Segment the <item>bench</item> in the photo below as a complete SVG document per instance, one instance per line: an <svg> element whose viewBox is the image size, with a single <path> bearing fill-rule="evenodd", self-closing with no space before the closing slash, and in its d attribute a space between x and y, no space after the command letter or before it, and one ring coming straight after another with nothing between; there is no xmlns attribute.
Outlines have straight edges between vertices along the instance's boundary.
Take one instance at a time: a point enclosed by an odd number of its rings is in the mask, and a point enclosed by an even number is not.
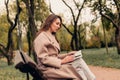
<svg viewBox="0 0 120 80"><path fill-rule="evenodd" d="M15 50L15 59L14 57L15 61L14 60L15 67L16 69L20 69L18 70L20 71L27 74L27 80L29 80L29 73L33 78L33 80L47 80L44 76L43 78L43 74L39 69L36 63L25 53L21 51L17 50L16 52Z"/></svg>

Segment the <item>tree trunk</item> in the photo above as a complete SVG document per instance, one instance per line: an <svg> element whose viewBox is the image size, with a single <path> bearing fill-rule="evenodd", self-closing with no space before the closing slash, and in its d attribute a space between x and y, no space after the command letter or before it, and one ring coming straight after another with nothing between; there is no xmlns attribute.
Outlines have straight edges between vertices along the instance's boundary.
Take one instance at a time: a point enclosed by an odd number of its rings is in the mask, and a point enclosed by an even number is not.
<svg viewBox="0 0 120 80"><path fill-rule="evenodd" d="M76 33L74 33L75 35L74 40L75 38L75 50L79 50L79 45L78 47L79 41L78 43L79 39L78 41L78 36L77 32L78 34L77 29L77 25L74 32Z"/></svg>
<svg viewBox="0 0 120 80"><path fill-rule="evenodd" d="M2 54L7 60L8 65L12 65L13 63L13 53L9 53L13 51L9 51L8 53L8 51L4 46L0 44L0 51Z"/></svg>
<svg viewBox="0 0 120 80"><path fill-rule="evenodd" d="M104 22L103 16L102 19L103 31L104 36L105 46L107 54L109 53L108 50L108 43L106 33Z"/></svg>
<svg viewBox="0 0 120 80"><path fill-rule="evenodd" d="M79 46L80 48L79 43L79 39L78 38L79 34L76 33L78 33L77 30L75 30L73 36L72 34L71 45L72 50L79 50Z"/></svg>
<svg viewBox="0 0 120 80"><path fill-rule="evenodd" d="M7 59L8 65L12 65L13 63L13 58L10 56L8 56Z"/></svg>
<svg viewBox="0 0 120 80"><path fill-rule="evenodd" d="M119 56L120 54L120 26L116 28L115 37L117 49Z"/></svg>
<svg viewBox="0 0 120 80"><path fill-rule="evenodd" d="M33 56L36 63L37 61L33 47L32 41L33 43L37 30L37 28L35 24L34 15L34 7L35 9L34 4L34 0L25 0L25 2L24 2L26 6L28 12L28 16L29 26L28 25L29 34L26 36L29 37L28 41L29 45L28 43L29 47L29 55L32 54L33 54Z"/></svg>
<svg viewBox="0 0 120 80"><path fill-rule="evenodd" d="M80 32L81 28L80 30L80 25L78 28L78 40L79 44L78 42L79 49L82 49L81 37ZM85 48L85 43L83 46L84 50Z"/></svg>
<svg viewBox="0 0 120 80"><path fill-rule="evenodd" d="M72 35L71 42L70 44L73 51L75 49L74 46L74 35Z"/></svg>
<svg viewBox="0 0 120 80"><path fill-rule="evenodd" d="M17 20L18 21L21 10L22 10L19 5L19 1L17 0L16 1L17 8L17 12L14 19L14 22L10 19L8 6L9 0L6 1L6 0L5 1L6 10L7 14L7 19L10 25L10 26L8 34L8 38L7 47L5 48L4 46L3 51L4 53L3 53L7 59L8 63L8 65L14 64L13 63L13 50L14 46L13 42L12 33L15 28L17 24ZM4 50L5 50L6 51L4 51Z"/></svg>

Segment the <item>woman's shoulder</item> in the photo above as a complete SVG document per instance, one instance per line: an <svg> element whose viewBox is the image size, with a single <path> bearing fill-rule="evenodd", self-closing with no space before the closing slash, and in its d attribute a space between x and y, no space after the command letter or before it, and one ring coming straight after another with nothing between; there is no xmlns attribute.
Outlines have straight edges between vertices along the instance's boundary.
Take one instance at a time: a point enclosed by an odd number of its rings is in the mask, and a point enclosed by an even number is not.
<svg viewBox="0 0 120 80"><path fill-rule="evenodd" d="M37 38L41 37L40 38L46 37L45 32L41 32L37 37Z"/></svg>
<svg viewBox="0 0 120 80"><path fill-rule="evenodd" d="M45 32L41 32L35 39L34 41L39 40L46 38Z"/></svg>

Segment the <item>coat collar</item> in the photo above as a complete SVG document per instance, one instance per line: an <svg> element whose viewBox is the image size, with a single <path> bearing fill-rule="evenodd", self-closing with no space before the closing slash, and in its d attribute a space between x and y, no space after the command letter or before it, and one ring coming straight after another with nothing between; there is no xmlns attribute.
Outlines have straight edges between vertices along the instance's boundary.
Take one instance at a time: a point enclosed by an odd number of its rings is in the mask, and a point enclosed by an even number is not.
<svg viewBox="0 0 120 80"><path fill-rule="evenodd" d="M59 51L60 51L60 47L59 44L55 38L55 36L50 33L44 32L45 35L49 40L58 50Z"/></svg>

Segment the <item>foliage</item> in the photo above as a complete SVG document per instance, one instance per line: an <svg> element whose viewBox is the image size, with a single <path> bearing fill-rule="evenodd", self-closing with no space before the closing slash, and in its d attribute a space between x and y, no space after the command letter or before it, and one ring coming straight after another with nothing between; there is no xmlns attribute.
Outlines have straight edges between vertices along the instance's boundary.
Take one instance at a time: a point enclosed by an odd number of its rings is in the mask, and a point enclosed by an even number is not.
<svg viewBox="0 0 120 80"><path fill-rule="evenodd" d="M44 22L46 18L49 14L48 6L46 5L45 0L35 0L35 19L36 21L40 21L42 24Z"/></svg>
<svg viewBox="0 0 120 80"><path fill-rule="evenodd" d="M44 0L34 0L34 16L36 24L38 28L40 27L41 23L43 23L45 19L49 14L48 6L46 4ZM20 16L20 21L23 25L23 27L29 26L28 25L28 13L26 9L26 7L24 3L24 2L21 1L22 12ZM25 0L23 0L23 1L24 1ZM26 29L27 29L27 28L26 27Z"/></svg>
<svg viewBox="0 0 120 80"><path fill-rule="evenodd" d="M88 23L84 23L78 27L81 27L79 28L80 34L77 36L81 38L81 44L84 49L87 48L98 48L105 47L104 37L103 32L103 28L101 27L102 25L97 26L93 25L89 26L89 25L86 24ZM65 28L61 27L63 28L58 32L58 36L57 36L62 49L63 50L68 50L72 49L70 47L71 35L67 32ZM106 34L107 36L106 38L108 42L108 46L110 47L115 45L115 39L114 39L115 37L113 33L115 33L115 30L112 26L112 24L107 32L106 30ZM73 32L73 27L72 25L68 25L69 30L72 32ZM89 30L86 29L88 28Z"/></svg>
<svg viewBox="0 0 120 80"><path fill-rule="evenodd" d="M86 44L86 48L101 48L100 38L97 36L92 36L91 39L86 42L87 46Z"/></svg>
<svg viewBox="0 0 120 80"><path fill-rule="evenodd" d="M26 37L23 37L22 42L22 48L24 52L27 52L28 50L28 45Z"/></svg>
<svg viewBox="0 0 120 80"><path fill-rule="evenodd" d="M95 6L94 10L98 11L101 16L105 18L109 21L111 21L106 23L109 24L111 22L112 23L114 28L116 28L115 33L115 37L116 43L118 54L120 54L120 20L119 22L120 18L119 16L120 16L119 12L120 14L120 2L119 4L120 1L118 0L98 0L95 2L97 5L96 4L97 8ZM105 23L104 21L103 23Z"/></svg>
<svg viewBox="0 0 120 80"><path fill-rule="evenodd" d="M57 37L62 51L64 51L71 50L70 45L71 44L69 44L71 39L71 35L69 35L67 31L62 27L57 34Z"/></svg>
<svg viewBox="0 0 120 80"><path fill-rule="evenodd" d="M0 43L5 44L3 45L8 45L6 44L7 42L7 34L9 26L8 22L7 21L6 15L1 15L0 18Z"/></svg>

